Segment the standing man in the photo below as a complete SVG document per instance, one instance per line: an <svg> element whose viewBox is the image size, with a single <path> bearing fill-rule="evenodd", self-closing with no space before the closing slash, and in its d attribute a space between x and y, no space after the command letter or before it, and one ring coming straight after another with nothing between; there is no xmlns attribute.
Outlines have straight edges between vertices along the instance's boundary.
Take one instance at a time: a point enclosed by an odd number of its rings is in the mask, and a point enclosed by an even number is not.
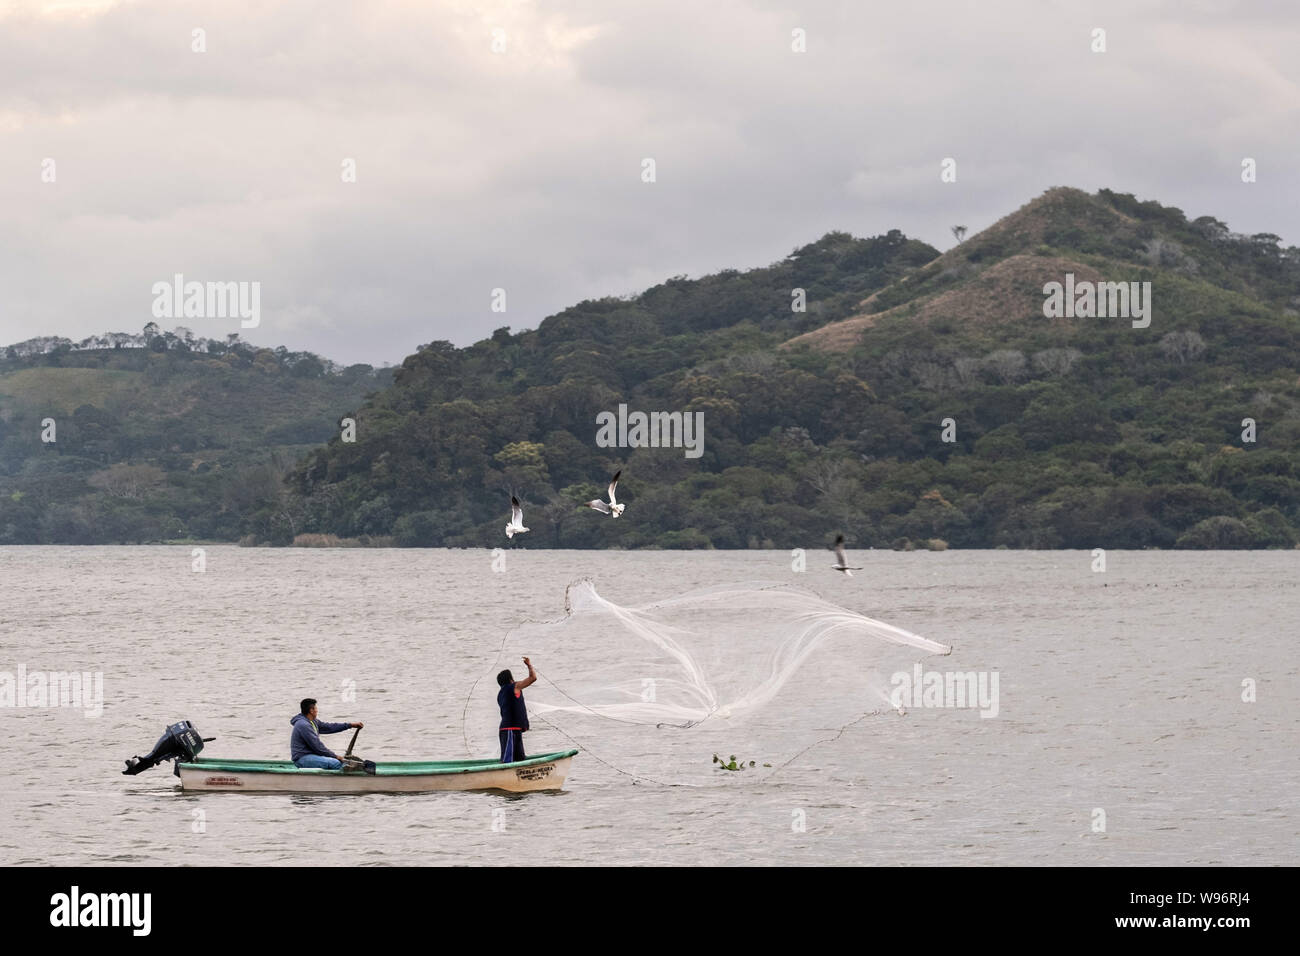
<svg viewBox="0 0 1300 956"><path fill-rule="evenodd" d="M525 703L521 691L535 682L537 677L529 658L525 656L523 660L528 669L528 678L516 682L508 669L502 671L496 676L500 687L497 698L501 716L499 732L503 764L526 760L521 733L528 731L529 725Z"/></svg>
<svg viewBox="0 0 1300 956"><path fill-rule="evenodd" d="M315 699L307 698L300 701L300 713L292 718L291 758L297 767L305 769L314 768L333 770L341 769L343 763L334 752L325 747L318 735L340 732L352 728L362 728L364 723L331 723L317 720L317 703Z"/></svg>

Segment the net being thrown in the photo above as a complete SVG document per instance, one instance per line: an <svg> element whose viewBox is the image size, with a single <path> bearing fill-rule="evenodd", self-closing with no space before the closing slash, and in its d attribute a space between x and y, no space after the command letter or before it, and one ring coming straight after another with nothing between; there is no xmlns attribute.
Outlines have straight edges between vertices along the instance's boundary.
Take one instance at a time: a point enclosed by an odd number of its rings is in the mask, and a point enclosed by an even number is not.
<svg viewBox="0 0 1300 956"><path fill-rule="evenodd" d="M778 702L782 711L800 711L802 702L817 706L824 723L827 687L872 688L872 704L889 706L880 676L884 668L915 658L917 653L949 654L948 646L833 604L808 590L786 585L725 585L695 591L636 607L623 607L602 597L587 578L568 585L563 619L521 626L511 637L512 649L531 650L547 661L546 676L530 704L537 714L581 714L625 723L686 728L703 723L753 717ZM867 702L858 694L847 711L862 712Z"/></svg>

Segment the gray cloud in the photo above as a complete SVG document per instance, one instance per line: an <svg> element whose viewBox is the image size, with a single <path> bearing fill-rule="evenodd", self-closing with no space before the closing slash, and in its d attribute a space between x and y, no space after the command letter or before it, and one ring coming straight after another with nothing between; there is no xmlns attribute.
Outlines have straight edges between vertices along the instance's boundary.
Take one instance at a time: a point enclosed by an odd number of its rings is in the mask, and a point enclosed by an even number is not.
<svg viewBox="0 0 1300 956"><path fill-rule="evenodd" d="M318 351L339 361L398 361L418 344L443 337L464 345L500 326L533 327L546 315L583 298L634 292L671 275L766 264L833 228L873 235L895 227L944 248L956 222L976 231L1053 185L1116 188L1300 243L1296 50L1300 18L1287 4L1094 3L880 4L509 2L205 4L148 0L49 14L43 2L11 4L0 17L0 342L49 333L78 338L108 329L140 329L150 318L151 284L181 271L189 278L262 281L264 320L250 340ZM237 321L177 320L205 336L237 331ZM1243 156L1259 161L1259 183L1239 182ZM957 159L958 183L939 182L939 161ZM508 314L489 311L492 288L508 290ZM208 53L190 52L191 29L207 30ZM357 159L358 183L339 181L344 157ZM1089 51L1092 28L1107 30L1107 53ZM642 158L656 159L658 182L639 181ZM39 182L43 158L56 159L58 182ZM806 29L808 53L790 52L792 29ZM506 30L507 52L491 53L492 28Z"/></svg>

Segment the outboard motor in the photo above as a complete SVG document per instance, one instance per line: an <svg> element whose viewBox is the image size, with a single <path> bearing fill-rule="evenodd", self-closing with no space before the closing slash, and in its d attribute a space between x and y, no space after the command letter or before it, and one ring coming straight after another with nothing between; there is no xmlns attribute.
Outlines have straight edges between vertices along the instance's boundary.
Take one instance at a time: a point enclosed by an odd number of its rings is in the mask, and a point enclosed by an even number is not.
<svg viewBox="0 0 1300 956"><path fill-rule="evenodd" d="M205 742L217 738L202 738L190 722L186 720L168 726L149 754L143 757L135 756L125 761L126 765L123 775L136 775L164 761L176 759L180 762L192 761L202 750Z"/></svg>

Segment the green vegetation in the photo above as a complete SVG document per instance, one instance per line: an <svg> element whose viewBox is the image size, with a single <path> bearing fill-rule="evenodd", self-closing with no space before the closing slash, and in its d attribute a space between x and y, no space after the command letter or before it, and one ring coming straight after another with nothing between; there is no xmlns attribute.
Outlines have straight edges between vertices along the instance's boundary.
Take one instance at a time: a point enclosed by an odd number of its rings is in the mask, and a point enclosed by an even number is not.
<svg viewBox="0 0 1300 956"><path fill-rule="evenodd" d="M867 241L834 233L767 268L666 282L632 298L582 302L522 334L504 329L466 349L435 342L405 360L390 388L359 409L357 443L330 442L294 472L303 529L346 536L391 534L404 546L502 546L510 493L522 498L531 534L513 539L516 547L787 548L820 544L841 529L855 548L1292 547L1300 527L1300 298L1300 251L1263 238L1234 236L1208 217L1189 223L1180 211L1117 194L1054 190L942 256L895 233ZM1043 262L1096 272L1107 281L1152 281L1155 317L1147 330L1122 319L1046 320L1042 315ZM596 414L624 403L631 409L705 413L704 455L695 461L669 448L597 448ZM615 521L580 507L621 467L626 515ZM843 345L799 335L866 311L870 319ZM790 312L791 289L807 289L808 313ZM1245 417L1257 421L1257 443L1240 440ZM943 442L941 421L952 418L956 441Z"/></svg>
<svg viewBox="0 0 1300 956"><path fill-rule="evenodd" d="M750 760L747 765L743 760L737 762L735 755L730 755L729 759L725 760L721 758L715 753L713 756L712 762L719 765L718 769L730 771L740 771L746 769L747 766L752 768L756 766L756 761ZM770 764L764 763L763 767L770 767Z"/></svg>
<svg viewBox="0 0 1300 956"><path fill-rule="evenodd" d="M1220 222L1116 193L1055 189L944 254L895 232L868 240L834 232L765 268L666 281L636 296L582 302L521 333L504 328L465 349L435 341L405 359L390 380L366 367L339 370L313 356L207 342L201 352L185 333L147 333L145 348L11 350L0 364L0 543L146 541L183 537L270 543L476 547L815 548L843 530L851 548L1294 548L1300 524L1300 248L1281 248L1276 235L1235 236ZM1067 271L1111 282L1151 282L1155 316L1147 329L1120 318L1045 319L1042 286ZM688 459L681 448L598 448L596 416L622 405L634 410L704 414L703 456ZM583 507L619 468L625 515L617 521ZM523 500L529 534L505 540L511 493ZM58 445L40 444L40 420L58 419ZM336 423L355 417L356 442L342 442ZM791 311L795 289L805 290L807 310Z"/></svg>
<svg viewBox="0 0 1300 956"><path fill-rule="evenodd" d="M293 514L282 505L291 498L282 477L303 454L337 432L336 420L390 380L391 372L362 365L340 370L308 353L254 348L233 338L220 346L150 329L148 336L113 335L117 348L90 340L77 349L64 339L35 340L5 349L0 360L0 544L70 544L147 543L168 540L233 540L268 537ZM54 419L54 443L41 441L44 419Z"/></svg>

